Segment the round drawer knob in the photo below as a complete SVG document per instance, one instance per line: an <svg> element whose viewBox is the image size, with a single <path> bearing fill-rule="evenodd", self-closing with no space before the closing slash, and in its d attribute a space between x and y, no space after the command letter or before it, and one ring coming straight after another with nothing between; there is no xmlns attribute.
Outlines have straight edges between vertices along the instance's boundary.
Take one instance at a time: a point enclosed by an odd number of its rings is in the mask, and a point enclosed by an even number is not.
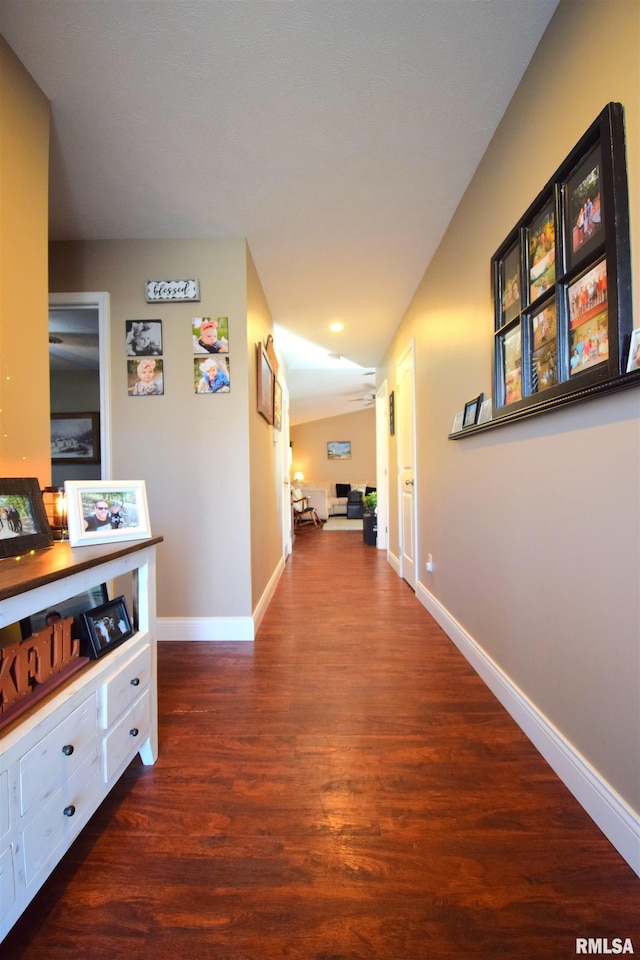
<svg viewBox="0 0 640 960"><path fill-rule="evenodd" d="M134 687L139 685L140 683L140 679L136 677L131 680L130 683Z"/></svg>
<svg viewBox="0 0 640 960"><path fill-rule="evenodd" d="M139 729L134 727L130 731L130 735L133 737L137 737L139 733Z"/></svg>
<svg viewBox="0 0 640 960"><path fill-rule="evenodd" d="M74 805L70 805L66 807L65 807L63 812L65 817L73 817L76 811L76 807Z"/></svg>
<svg viewBox="0 0 640 960"><path fill-rule="evenodd" d="M62 747L62 753L66 756L71 756L74 752L74 746L71 744L67 744Z"/></svg>

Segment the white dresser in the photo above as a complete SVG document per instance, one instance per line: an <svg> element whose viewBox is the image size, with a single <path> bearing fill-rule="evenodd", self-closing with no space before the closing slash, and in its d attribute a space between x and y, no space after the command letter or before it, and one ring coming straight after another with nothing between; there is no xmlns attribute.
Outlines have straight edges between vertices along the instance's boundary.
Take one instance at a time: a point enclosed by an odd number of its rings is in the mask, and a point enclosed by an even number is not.
<svg viewBox="0 0 640 960"><path fill-rule="evenodd" d="M162 537L144 541L119 542L115 545L72 548L60 543L17 562L11 559L0 561L0 626L6 626L114 578L131 574L135 635L102 658L90 662L0 732L0 940L3 939L137 752L145 764L153 764L157 757L157 697L155 627L155 547Z"/></svg>

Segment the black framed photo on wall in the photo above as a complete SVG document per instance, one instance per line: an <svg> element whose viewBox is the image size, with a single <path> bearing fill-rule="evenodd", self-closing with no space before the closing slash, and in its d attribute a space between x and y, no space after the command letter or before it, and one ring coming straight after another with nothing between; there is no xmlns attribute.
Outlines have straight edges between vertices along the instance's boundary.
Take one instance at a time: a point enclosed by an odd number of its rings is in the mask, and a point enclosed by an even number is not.
<svg viewBox="0 0 640 960"><path fill-rule="evenodd" d="M627 372L632 329L631 264L623 105L608 103L497 250L490 264L494 310L493 422L530 415L639 382L638 376Z"/></svg>

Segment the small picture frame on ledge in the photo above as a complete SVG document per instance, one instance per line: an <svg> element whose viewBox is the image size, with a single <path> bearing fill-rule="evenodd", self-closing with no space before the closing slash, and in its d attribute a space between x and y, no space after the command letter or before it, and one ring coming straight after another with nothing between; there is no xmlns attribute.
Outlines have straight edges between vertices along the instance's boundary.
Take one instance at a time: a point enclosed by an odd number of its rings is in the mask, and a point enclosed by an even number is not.
<svg viewBox="0 0 640 960"><path fill-rule="evenodd" d="M492 405L492 398L488 398L482 401L477 421L478 425L492 421L493 412Z"/></svg>
<svg viewBox="0 0 640 960"><path fill-rule="evenodd" d="M465 404L463 419L463 428L465 428L476 425L480 412L480 408L484 398L484 394L480 393L477 397L471 400Z"/></svg>
<svg viewBox="0 0 640 960"><path fill-rule="evenodd" d="M627 372L629 372L640 369L640 328L637 328L632 332L628 359L627 364Z"/></svg>
<svg viewBox="0 0 640 960"><path fill-rule="evenodd" d="M106 654L134 635L134 629L123 595L114 599L83 613L83 619L91 644L93 660L99 658Z"/></svg>

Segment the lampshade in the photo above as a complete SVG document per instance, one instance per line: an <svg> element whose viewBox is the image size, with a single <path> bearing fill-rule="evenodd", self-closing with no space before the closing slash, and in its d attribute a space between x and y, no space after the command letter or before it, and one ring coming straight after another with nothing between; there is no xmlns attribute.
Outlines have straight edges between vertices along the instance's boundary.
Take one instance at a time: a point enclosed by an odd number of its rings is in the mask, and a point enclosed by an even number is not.
<svg viewBox="0 0 640 960"><path fill-rule="evenodd" d="M304 473L301 471L295 471L294 474L293 480L299 482L304 481Z"/></svg>

